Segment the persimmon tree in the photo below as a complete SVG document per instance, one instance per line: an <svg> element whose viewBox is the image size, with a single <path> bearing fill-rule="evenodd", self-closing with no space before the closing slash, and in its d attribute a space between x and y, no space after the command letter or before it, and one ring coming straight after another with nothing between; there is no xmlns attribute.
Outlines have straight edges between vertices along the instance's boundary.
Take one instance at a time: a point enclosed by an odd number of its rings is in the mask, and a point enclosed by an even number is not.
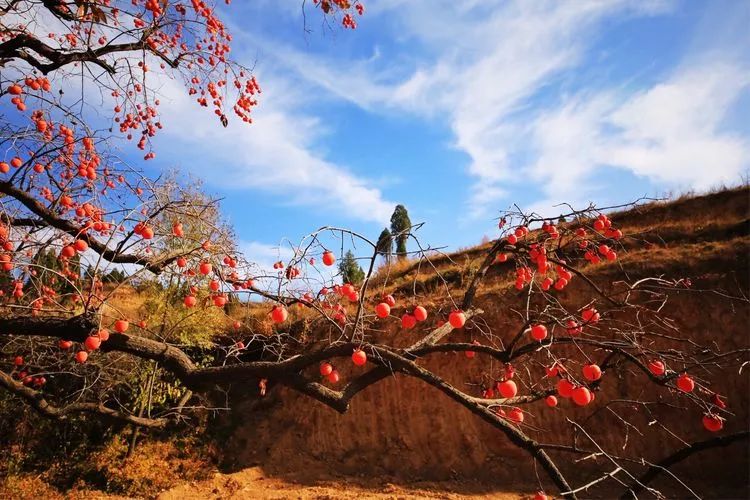
<svg viewBox="0 0 750 500"><path fill-rule="evenodd" d="M154 179L122 161L109 147L110 128L95 128L60 89L77 76L85 92L100 92L111 100L114 124L153 159L150 139L160 128L157 92L150 87L150 72L182 80L199 105L210 107L224 125L233 113L247 123L260 89L250 71L229 59L231 36L211 5L195 0L188 5L170 1L10 1L2 11L0 41L3 158L0 167L1 318L0 385L50 419L68 419L78 414L150 428L163 428L211 405L197 402L214 389L238 384L260 397L282 385L344 413L362 390L397 374L431 386L497 429L544 469L561 494L570 498L603 481L619 482L630 495L647 488L654 477L690 453L744 438L747 434L721 435L689 446L651 465L598 445L580 412L598 412L622 403L647 406L636 390L629 398L601 402L601 386L620 377L634 377L667 391L707 433L720 432L732 413L711 385L711 374L747 361L747 349L723 352L716 346L700 346L664 318L662 311L671 291L689 286L686 280L647 276L602 286L590 274L599 266L617 261L627 239L603 209L589 207L564 213L565 223L512 209L500 216L500 235L485 248L470 278L459 286L441 273L435 261L442 256L416 239L418 225L400 228L394 239L411 238L418 250L410 253L416 269L430 269L438 278L440 292L428 306L413 287L389 295L390 266L375 272L383 244L345 228L324 227L304 237L271 271L260 268L238 253L230 227L222 222L217 201L168 176ZM489 271L514 275L512 303L502 303L517 325L511 333L486 322L476 298ZM482 365L480 380L449 380L424 366L423 359L450 351ZM556 463L564 454L604 456L602 476L581 486L572 485ZM126 284L152 290L146 318L128 317L111 298ZM357 2L321 0L313 8L351 28L363 7ZM548 411L566 412L572 438L547 435L533 423L533 415ZM361 284L342 283L334 268L349 250L366 273ZM586 301L570 301L564 290L575 281L585 291ZM101 277L114 268L123 273L123 283L106 285ZM404 331L400 342L383 343L382 329ZM159 379L160 407L143 412ZM134 376L131 367L140 363L149 367L148 376ZM351 376L344 377L336 368L352 362ZM218 320L229 327L227 331L208 331ZM266 321L248 319L261 307Z"/></svg>

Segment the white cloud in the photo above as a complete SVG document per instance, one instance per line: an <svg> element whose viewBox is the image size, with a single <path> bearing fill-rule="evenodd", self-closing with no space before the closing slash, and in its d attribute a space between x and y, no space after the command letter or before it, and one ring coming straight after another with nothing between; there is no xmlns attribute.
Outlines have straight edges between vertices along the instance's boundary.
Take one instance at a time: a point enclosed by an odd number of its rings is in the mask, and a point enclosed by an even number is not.
<svg viewBox="0 0 750 500"><path fill-rule="evenodd" d="M550 201L574 200L580 202L593 187L602 183L596 174L602 166L618 167L657 183L701 189L720 183L735 183L750 165L750 144L747 139L721 129L722 120L733 104L750 84L750 69L741 65L717 61L712 63L685 65L659 84L632 95L618 95L614 91L572 98L557 108L541 114L532 124L531 148L537 159L528 166L528 171Z"/></svg>
<svg viewBox="0 0 750 500"><path fill-rule="evenodd" d="M317 117L304 111L311 89L274 68L271 60L259 80L263 86L262 102L254 113L254 124L248 125L230 117L230 125L224 130L211 111L201 107L187 94L187 90L180 81L168 78L157 70L151 72L149 84L159 89L161 99L160 120L166 127L156 138L158 162L167 157L175 167L189 169L214 186L232 189L254 189L278 195L279 204L293 204L322 209L336 208L353 219L386 223L395 204L386 200L373 181L357 175L344 166L327 160L324 154L315 150L315 146L327 130ZM103 92L98 83L86 77L83 84L86 91L86 114L92 119L97 118L102 109L111 109L112 102L109 92ZM30 26L37 33L59 32L64 26L43 8ZM73 90L81 83L55 72L55 84L67 90ZM238 26L235 38L248 38ZM148 64L153 68L159 68L159 61L154 59ZM285 13L302 12L298 5ZM245 61L255 57L247 53ZM75 90L65 94L76 96Z"/></svg>
<svg viewBox="0 0 750 500"><path fill-rule="evenodd" d="M628 168L636 174L662 182L687 185L700 189L722 182L736 182L744 169L750 167L750 144L747 139L721 130L721 124L730 107L750 84L750 68L741 63L719 62L685 68L668 80L632 97L609 116L609 122L620 130L610 141L610 158L601 158L602 162Z"/></svg>
<svg viewBox="0 0 750 500"><path fill-rule="evenodd" d="M472 215L482 216L508 193L528 172L521 172L517 155L534 132L529 127L537 111L533 98L555 78L584 61L588 50L603 20L614 15L622 17L663 13L673 7L672 1L635 2L627 0L560 2L485 1L457 2L446 0L391 0L376 3L369 13L402 39L398 50L379 58L343 62L306 57L284 46L271 47L301 76L341 98L346 99L368 110L408 111L432 120L447 121L454 135L454 146L469 155L468 174L477 180L470 192L469 208ZM542 158L532 171L543 177L539 167L548 160ZM549 137L546 142L565 141L565 137ZM403 74L404 66L413 68L411 73ZM578 123L579 130L592 128Z"/></svg>
<svg viewBox="0 0 750 500"><path fill-rule="evenodd" d="M180 84L171 80L164 82L161 91L163 95L161 111L165 128L158 143L157 153L161 150L182 167L189 168L213 185L231 189L257 189L277 195L281 204L298 204L321 209L338 208L352 218L381 223L388 220L395 203L388 202L370 180L359 177L345 167L326 160L324 156L314 150L315 143L325 131L325 127L317 118L302 111L300 91L294 89L291 82L266 74L258 78L265 83L261 103L254 112L254 122L250 125L232 119L225 130L212 115L192 101Z"/></svg>

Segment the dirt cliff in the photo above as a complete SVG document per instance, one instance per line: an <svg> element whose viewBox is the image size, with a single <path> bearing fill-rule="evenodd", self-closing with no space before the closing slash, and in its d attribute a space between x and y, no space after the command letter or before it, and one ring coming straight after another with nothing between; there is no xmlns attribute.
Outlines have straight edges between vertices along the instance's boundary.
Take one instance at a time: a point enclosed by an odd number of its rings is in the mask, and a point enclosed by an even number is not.
<svg viewBox="0 0 750 500"><path fill-rule="evenodd" d="M273 390L264 400L250 399L239 402L232 414L232 430L224 458L226 470L258 466L268 473L314 482L318 477L383 477L383 481L460 480L463 485L476 484L477 490L530 490L543 475L525 453L511 444L502 434L432 388L414 380L395 376L364 391L353 400L349 412L342 414L288 390ZM657 275L669 278L690 278L691 286L671 292L663 315L674 320L675 331L702 344L714 344L724 351L750 347L749 272L750 232L750 190L743 188L664 203L655 203L612 215L616 224L638 240L627 244L617 263L602 265L590 271L593 279L603 287L613 287L617 281ZM572 408L567 400L561 409L548 409L542 400L530 406L527 423L532 433L545 442L570 442L570 427L565 418L584 421L598 444L621 455L655 462L687 443L711 437L700 424L701 415L694 407L680 403L668 388L648 384L642 374L627 372L623 376L606 378L595 403L583 409ZM702 487L701 492L716 497L747 496L749 459L746 441L691 456L673 470L691 486ZM477 300L485 323L497 335L511 337L520 324L507 305L516 293L507 278L511 268L495 267ZM715 391L727 397L734 417L728 420L723 433L748 429L749 371L727 373L724 377L710 366L695 375L710 377ZM420 362L463 390L480 392L470 385L491 362L480 357L471 360L460 354L434 354ZM581 457L557 453L558 464L580 484L593 477L593 469L613 468L601 456L578 461ZM406 268L393 281L393 292L406 283L415 287L428 304L435 287L428 272L413 277L414 269ZM452 255L437 264L444 276L452 276L481 257L482 246ZM387 328L379 340L403 345L419 333L402 331L394 325ZM565 290L563 299L575 304L588 298L580 281ZM666 475L654 484L676 495L688 495L687 490ZM471 341L479 332L470 329L452 334L455 341ZM612 483L588 491L593 496L610 496ZM624 397L635 392L645 405L628 402ZM351 372L350 367L340 367L344 382ZM542 379L545 369L538 365L534 376ZM680 343L665 340L661 348ZM619 399L623 400L606 408L605 403ZM656 421L668 424L668 432Z"/></svg>

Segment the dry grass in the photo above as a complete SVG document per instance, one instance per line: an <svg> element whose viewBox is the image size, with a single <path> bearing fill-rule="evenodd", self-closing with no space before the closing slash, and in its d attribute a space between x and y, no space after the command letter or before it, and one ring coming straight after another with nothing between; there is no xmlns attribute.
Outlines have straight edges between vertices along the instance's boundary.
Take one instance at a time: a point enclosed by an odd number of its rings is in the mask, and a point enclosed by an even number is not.
<svg viewBox="0 0 750 500"><path fill-rule="evenodd" d="M609 214L615 225L623 230L627 237L621 241L620 258L616 263L605 262L596 266L584 266L591 272L606 274L621 265L648 267L666 272L673 266L699 258L704 254L712 254L734 248L738 245L747 245L747 238L750 234L750 186L743 186L694 197L683 195L673 200L647 203L629 210ZM448 254L430 257L430 263L417 259L400 260L389 267L383 266L375 277L374 282L384 293L429 295L448 285L450 291L458 291L474 275L491 244L485 243ZM505 264L496 264L484 289L484 293L512 286L514 265L511 261Z"/></svg>
<svg viewBox="0 0 750 500"><path fill-rule="evenodd" d="M682 197L672 201L646 204L631 210L610 215L616 226L622 229L628 237L622 243L617 262L585 267L595 280L612 281L611 277L621 277L624 269L635 275L665 274L671 277L690 277L697 281L707 273L722 275L734 274L742 284L740 288L747 289L748 256L750 252L750 189L746 186L697 197ZM129 460L124 458L126 445L122 438L116 437L85 460L69 457L39 475L17 474L0 480L0 498L99 498L105 496L91 491L94 486L115 493L132 497L151 497L165 490L173 490L164 498L177 498L184 494L211 495L215 489L228 496L244 490L247 497L270 498L275 494L311 498L317 495L337 498L341 492L367 496L364 491L347 490L345 486L292 488L266 478L239 476L204 479L207 474L213 474L211 453L190 440L170 441L144 441ZM417 259L396 260L388 266L382 266L372 280L371 290L376 294L383 292L408 297L416 292L420 302L432 309L442 305L445 287L460 298L460 291L477 270L489 243L443 255L432 255L429 262ZM265 302L231 309L229 317L219 319L228 334L241 336L248 331L268 335L275 331ZM481 290L488 315L498 319L504 313L491 305L488 296L503 293L513 293L514 262L493 265ZM122 315L134 321L143 316L144 295L129 287L123 287L114 294L111 312L112 317ZM315 313L305 308L295 308L290 310L293 327L304 335ZM49 484L60 484L60 476L70 477L74 486L63 496ZM369 415L366 409L352 418L353 426L359 433L364 416ZM408 496L417 492L397 489L383 492L384 496ZM183 483L198 479L207 486L195 489ZM243 329L235 333L230 324L236 319L242 321ZM328 443L316 420L315 436ZM284 456L289 461L289 452L298 453L299 449L290 446ZM410 395L402 401L424 401ZM289 435L272 433L273 437Z"/></svg>
<svg viewBox="0 0 750 500"><path fill-rule="evenodd" d="M96 452L88 455L86 460L73 463L64 457L41 474L13 474L0 481L0 499L71 499L116 498L98 490L103 489L112 494L132 498L152 498L162 492L188 481L204 480L214 470L208 449L191 438L162 441L144 441L130 458L126 458L127 444L124 437L118 435ZM73 480L72 486L63 494L52 486L62 477Z"/></svg>

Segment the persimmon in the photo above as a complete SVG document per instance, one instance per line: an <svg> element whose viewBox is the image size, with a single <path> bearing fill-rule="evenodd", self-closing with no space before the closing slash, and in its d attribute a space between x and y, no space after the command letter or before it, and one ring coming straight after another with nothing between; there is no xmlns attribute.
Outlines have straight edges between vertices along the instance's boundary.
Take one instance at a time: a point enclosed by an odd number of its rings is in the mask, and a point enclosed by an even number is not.
<svg viewBox="0 0 750 500"><path fill-rule="evenodd" d="M216 307L224 307L227 301L227 298L223 295L217 295L213 297L213 302Z"/></svg>
<svg viewBox="0 0 750 500"><path fill-rule="evenodd" d="M451 326L455 329L461 328L465 325L466 321L466 317L464 313L459 310L454 310L449 315L449 322Z"/></svg>
<svg viewBox="0 0 750 500"><path fill-rule="evenodd" d="M358 349L353 352L351 359L352 357L352 362L357 366L361 366L365 365L367 361L367 357L365 352L360 349Z"/></svg>
<svg viewBox="0 0 750 500"><path fill-rule="evenodd" d="M322 258L322 260L325 266L331 266L335 263L336 259L335 256L332 251L327 250L323 253Z"/></svg>
<svg viewBox="0 0 750 500"><path fill-rule="evenodd" d="M208 275L212 271L212 267L211 263L204 261L200 263L199 268L199 272L204 275Z"/></svg>
<svg viewBox="0 0 750 500"><path fill-rule="evenodd" d="M334 369L327 377L330 383L335 384L339 382L340 378L339 372L338 371Z"/></svg>
<svg viewBox="0 0 750 500"><path fill-rule="evenodd" d="M181 268L183 268L187 266L187 260L183 257L179 257L176 261L177 266Z"/></svg>
<svg viewBox="0 0 750 500"><path fill-rule="evenodd" d="M390 307L387 303L383 302L382 302L378 304L377 304L375 308L376 315L380 318L385 318L389 316L390 314Z"/></svg>
<svg viewBox="0 0 750 500"><path fill-rule="evenodd" d="M411 329L415 327L417 322L417 319L412 315L407 313L402 316L402 327L406 329Z"/></svg>
<svg viewBox="0 0 750 500"><path fill-rule="evenodd" d="M272 321L278 324L279 323L283 323L288 317L288 311L284 306L278 305L274 306L271 312Z"/></svg>
<svg viewBox="0 0 750 500"><path fill-rule="evenodd" d="M554 395L550 395L545 398L545 402L547 406L552 407L556 407L558 404L558 399Z"/></svg>
<svg viewBox="0 0 750 500"><path fill-rule="evenodd" d="M428 315L427 310L422 306L418 306L414 308L413 315L416 319L417 321L421 322L426 320Z"/></svg>
<svg viewBox="0 0 750 500"><path fill-rule="evenodd" d="M548 500L548 496L543 492L541 491L537 491L539 492L536 492L533 498L533 500Z"/></svg>
<svg viewBox="0 0 750 500"><path fill-rule="evenodd" d="M530 331L531 336L534 340L541 341L548 337L548 332L546 326L541 324L537 324L532 326Z"/></svg>
<svg viewBox="0 0 750 500"><path fill-rule="evenodd" d="M114 330L119 333L124 333L128 330L129 326L129 322L126 320L117 320L114 324Z"/></svg>
<svg viewBox="0 0 750 500"><path fill-rule="evenodd" d="M523 410L517 407L513 407L512 409L507 412L507 418L512 421L518 423L522 423L524 420L524 415Z"/></svg>
<svg viewBox="0 0 750 500"><path fill-rule="evenodd" d="M597 323L600 319L600 315L596 309L592 308L584 309L581 314L582 318L585 323Z"/></svg>
<svg viewBox="0 0 750 500"><path fill-rule="evenodd" d="M86 362L88 358L88 353L85 351L80 351L76 353L75 357L76 361L80 364L82 364Z"/></svg>
<svg viewBox="0 0 750 500"><path fill-rule="evenodd" d="M16 356L14 359L14 365L17 366L22 366L24 363L24 358L21 356Z"/></svg>
<svg viewBox="0 0 750 500"><path fill-rule="evenodd" d="M507 399L515 397L518 391L516 383L512 380L505 380L498 383L497 386L498 391L502 397Z"/></svg>
<svg viewBox="0 0 750 500"><path fill-rule="evenodd" d="M653 375L658 377L664 375L666 370L665 366L663 362L659 360L653 360L648 363L648 369Z"/></svg>
<svg viewBox="0 0 750 500"><path fill-rule="evenodd" d="M84 342L84 345L88 351L93 351L99 348L101 344L101 341L99 337L95 336L88 336Z"/></svg>
<svg viewBox="0 0 750 500"><path fill-rule="evenodd" d="M540 285L543 291L548 291L552 286L554 282L553 278L547 277L542 281L541 285Z"/></svg>
<svg viewBox="0 0 750 500"><path fill-rule="evenodd" d="M105 329L102 329L98 330L97 335L102 342L104 342L108 340L110 336L109 330Z"/></svg>
<svg viewBox="0 0 750 500"><path fill-rule="evenodd" d="M677 378L676 383L677 387L682 391L688 393L693 391L695 387L695 382L691 377L686 374L682 374Z"/></svg>
<svg viewBox="0 0 750 500"><path fill-rule="evenodd" d="M600 379L602 374L601 369L598 365L594 364L588 364L583 367L582 372L584 377L589 381L595 381Z"/></svg>
<svg viewBox="0 0 750 500"><path fill-rule="evenodd" d="M333 318L339 325L343 326L345 325L347 321L346 314L342 312L339 312L335 314Z"/></svg>
<svg viewBox="0 0 750 500"><path fill-rule="evenodd" d="M566 332L572 336L580 335L583 331L583 327L576 321L571 319L566 321Z"/></svg>
<svg viewBox="0 0 750 500"><path fill-rule="evenodd" d="M63 350L67 350L71 348L73 344L73 342L69 340L65 340L61 339L58 342L58 347Z"/></svg>
<svg viewBox="0 0 750 500"><path fill-rule="evenodd" d="M576 405L580 406L584 406L588 404L592 401L592 392L587 388L582 386L574 389L571 394L572 398Z"/></svg>
<svg viewBox="0 0 750 500"><path fill-rule="evenodd" d="M189 295L184 298L184 305L189 308L193 307L196 305L197 301L196 297L192 295Z"/></svg>
<svg viewBox="0 0 750 500"><path fill-rule="evenodd" d="M722 409L724 409L727 407L727 403L721 399L723 397L716 393L711 394L711 403Z"/></svg>
<svg viewBox="0 0 750 500"><path fill-rule="evenodd" d="M393 295L387 295L383 297L383 301L390 307L392 308L396 306L396 301Z"/></svg>
<svg viewBox="0 0 750 500"><path fill-rule="evenodd" d="M73 246L77 252L85 252L88 248L88 243L84 240L80 239L76 239L73 245Z"/></svg>
<svg viewBox="0 0 750 500"><path fill-rule="evenodd" d="M182 237L184 236L184 232L183 225L180 223L176 223L174 224L173 225L173 235L176 237Z"/></svg>
<svg viewBox="0 0 750 500"><path fill-rule="evenodd" d="M723 419L717 415L710 413L706 413L702 419L703 426L708 430L712 432L716 432L720 431L723 427Z"/></svg>
<svg viewBox="0 0 750 500"><path fill-rule="evenodd" d="M326 377L330 375L333 371L333 366L329 363L322 363L319 369L320 375Z"/></svg>
<svg viewBox="0 0 750 500"><path fill-rule="evenodd" d="M75 256L76 252L75 248L71 245L67 245L62 249L61 254L63 258L71 258Z"/></svg>
<svg viewBox="0 0 750 500"><path fill-rule="evenodd" d="M209 283L209 288L210 290L215 292L219 290L220 286L219 282L216 280L211 280Z"/></svg>
<svg viewBox="0 0 750 500"><path fill-rule="evenodd" d="M560 396L564 398L570 398L572 395L575 388L574 384L568 380L563 378L558 381L556 387L557 391Z"/></svg>

